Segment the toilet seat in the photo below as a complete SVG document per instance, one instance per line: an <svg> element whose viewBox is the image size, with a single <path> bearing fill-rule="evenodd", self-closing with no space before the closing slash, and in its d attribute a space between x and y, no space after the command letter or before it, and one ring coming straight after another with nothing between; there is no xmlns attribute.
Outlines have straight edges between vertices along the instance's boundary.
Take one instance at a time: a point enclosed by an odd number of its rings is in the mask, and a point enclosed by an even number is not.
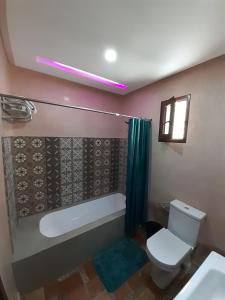
<svg viewBox="0 0 225 300"><path fill-rule="evenodd" d="M147 240L147 252L150 259L157 264L163 269L168 270L172 270L178 267L192 250L192 247L180 239L167 229L163 228Z"/></svg>

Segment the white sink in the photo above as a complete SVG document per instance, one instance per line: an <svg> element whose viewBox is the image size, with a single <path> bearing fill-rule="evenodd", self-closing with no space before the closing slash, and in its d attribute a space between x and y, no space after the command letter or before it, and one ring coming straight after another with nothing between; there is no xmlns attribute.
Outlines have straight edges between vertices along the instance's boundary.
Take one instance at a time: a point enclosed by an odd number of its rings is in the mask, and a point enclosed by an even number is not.
<svg viewBox="0 0 225 300"><path fill-rule="evenodd" d="M180 292L174 299L175 300L225 300L225 257L224 257L213 251L209 255L196 272Z"/></svg>

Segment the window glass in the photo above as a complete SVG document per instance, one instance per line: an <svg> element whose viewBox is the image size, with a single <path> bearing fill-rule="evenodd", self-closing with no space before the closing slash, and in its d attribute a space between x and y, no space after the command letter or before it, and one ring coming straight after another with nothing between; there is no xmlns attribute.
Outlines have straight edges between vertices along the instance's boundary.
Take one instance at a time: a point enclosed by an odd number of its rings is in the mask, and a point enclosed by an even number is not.
<svg viewBox="0 0 225 300"><path fill-rule="evenodd" d="M172 139L177 140L182 139L184 138L185 130L185 123L187 106L187 102L186 100L184 101L177 101L175 102L174 117L173 130L172 135Z"/></svg>

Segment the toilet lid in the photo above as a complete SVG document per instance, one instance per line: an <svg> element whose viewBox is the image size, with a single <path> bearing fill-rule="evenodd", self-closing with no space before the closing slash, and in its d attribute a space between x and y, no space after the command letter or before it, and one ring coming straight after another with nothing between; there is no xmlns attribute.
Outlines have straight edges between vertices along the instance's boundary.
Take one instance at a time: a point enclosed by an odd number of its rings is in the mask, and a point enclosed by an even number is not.
<svg viewBox="0 0 225 300"><path fill-rule="evenodd" d="M167 229L163 228L147 240L147 247L149 256L158 263L165 267L169 267L173 268L177 266L186 256L192 249L192 247L177 237Z"/></svg>

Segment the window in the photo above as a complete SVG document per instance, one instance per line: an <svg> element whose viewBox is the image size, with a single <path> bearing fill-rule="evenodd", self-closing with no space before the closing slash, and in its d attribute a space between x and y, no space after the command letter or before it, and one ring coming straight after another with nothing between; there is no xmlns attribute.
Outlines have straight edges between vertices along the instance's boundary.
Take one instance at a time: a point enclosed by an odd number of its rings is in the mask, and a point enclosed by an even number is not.
<svg viewBox="0 0 225 300"><path fill-rule="evenodd" d="M159 129L159 142L169 142L182 143L186 143L187 136L188 120L189 114L190 100L191 96L189 95L182 96L177 98L173 97L168 100L161 102L160 124Z"/></svg>

